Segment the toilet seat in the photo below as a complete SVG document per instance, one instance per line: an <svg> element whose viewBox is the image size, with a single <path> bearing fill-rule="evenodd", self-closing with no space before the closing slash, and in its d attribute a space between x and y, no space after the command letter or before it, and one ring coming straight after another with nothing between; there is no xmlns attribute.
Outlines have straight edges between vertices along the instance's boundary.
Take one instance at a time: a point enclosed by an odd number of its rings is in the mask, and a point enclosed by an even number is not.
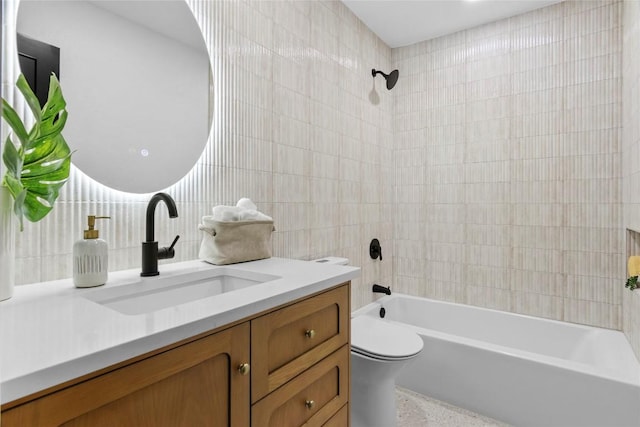
<svg viewBox="0 0 640 427"><path fill-rule="evenodd" d="M423 342L419 335L412 330L369 316L364 315L355 317L351 321L351 350L354 352L370 358L381 360L401 360L410 358L418 354L423 349Z"/></svg>

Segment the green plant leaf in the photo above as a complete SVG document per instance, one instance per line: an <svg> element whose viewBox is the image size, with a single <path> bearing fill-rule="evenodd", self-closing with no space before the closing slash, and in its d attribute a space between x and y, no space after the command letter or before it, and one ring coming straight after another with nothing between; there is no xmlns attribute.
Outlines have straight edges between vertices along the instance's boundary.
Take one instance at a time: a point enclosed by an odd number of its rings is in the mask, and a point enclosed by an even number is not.
<svg viewBox="0 0 640 427"><path fill-rule="evenodd" d="M638 276L630 276L627 280L625 287L630 288L628 289L633 290L637 288L638 286Z"/></svg>
<svg viewBox="0 0 640 427"><path fill-rule="evenodd" d="M41 113L29 133L29 137L30 141L25 148L25 150L37 149L41 148L43 144L48 145L47 141L54 138L61 132L65 125L67 119L66 102L63 97L57 78L52 74L50 79L49 94L48 100L43 107ZM48 146L45 150L49 150Z"/></svg>
<svg viewBox="0 0 640 427"><path fill-rule="evenodd" d="M3 97L2 102L2 116L12 129L14 133L18 138L20 142L22 147L24 147L28 144L29 136L26 130L22 121L13 108L9 104Z"/></svg>
<svg viewBox="0 0 640 427"><path fill-rule="evenodd" d="M20 228L23 229L23 217L32 222L40 221L52 210L61 188L68 179L72 154L61 132L67 120L66 104L57 78L51 74L48 99L41 110L38 101L21 74L16 84L34 113L35 123L28 133L24 130L24 126L13 109L3 100L3 118L10 124L16 135L22 131L21 147L18 151L9 139L3 152L3 160L8 169L2 182L10 191L14 198L14 210L20 219Z"/></svg>
<svg viewBox="0 0 640 427"><path fill-rule="evenodd" d="M27 194L27 190L23 189L16 197L14 203L14 212L19 219L20 231L23 231L24 225L23 219L25 215L24 214L24 209L25 201Z"/></svg>
<svg viewBox="0 0 640 427"><path fill-rule="evenodd" d="M22 169L22 158L19 153L10 137L7 137L4 145L3 154L3 161L7 168L7 173L17 178L19 173Z"/></svg>
<svg viewBox="0 0 640 427"><path fill-rule="evenodd" d="M25 171L28 167L32 168L30 172L23 174L21 181L27 191L25 199L24 214L28 220L34 222L38 221L48 214L52 210L53 205L59 194L60 188L65 184L68 179L71 161L71 155L69 152L66 157L60 160L56 156L56 161L51 165L45 167L41 166L42 160L29 165L25 164ZM45 163L49 162L45 158Z"/></svg>
<svg viewBox="0 0 640 427"><path fill-rule="evenodd" d="M66 159L70 154L70 149L60 133L51 138L44 139L36 146L32 149L27 151L24 156L23 167L21 174L24 177L29 177L43 175L52 172L60 167L59 163Z"/></svg>
<svg viewBox="0 0 640 427"><path fill-rule="evenodd" d="M39 101L36 96L33 92L23 74L20 74L16 83L16 87L19 89L33 114L36 121L41 121L41 107Z"/></svg>
<svg viewBox="0 0 640 427"><path fill-rule="evenodd" d="M15 177L11 175L6 174L3 180L3 185L7 187L14 198L14 200L18 198L18 195L25 191L21 181Z"/></svg>

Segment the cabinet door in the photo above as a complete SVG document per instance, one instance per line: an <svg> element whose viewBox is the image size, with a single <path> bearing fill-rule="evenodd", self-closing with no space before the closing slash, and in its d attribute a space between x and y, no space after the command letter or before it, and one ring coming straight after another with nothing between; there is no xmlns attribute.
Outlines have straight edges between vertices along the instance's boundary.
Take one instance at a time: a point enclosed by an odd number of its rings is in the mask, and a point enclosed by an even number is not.
<svg viewBox="0 0 640 427"><path fill-rule="evenodd" d="M249 426L249 402L250 376L239 373L238 366L249 361L249 324L245 323L131 364L8 410L2 414L2 427L19 426L134 426L138 427L149 426Z"/></svg>
<svg viewBox="0 0 640 427"><path fill-rule="evenodd" d="M251 322L252 348L252 402L254 403L349 342L350 311L349 283L260 317Z"/></svg>

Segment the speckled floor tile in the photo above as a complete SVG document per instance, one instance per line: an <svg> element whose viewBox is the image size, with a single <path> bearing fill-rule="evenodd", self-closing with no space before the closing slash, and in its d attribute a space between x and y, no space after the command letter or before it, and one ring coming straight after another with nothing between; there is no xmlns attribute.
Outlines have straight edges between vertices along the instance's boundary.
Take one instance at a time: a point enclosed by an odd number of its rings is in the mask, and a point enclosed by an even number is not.
<svg viewBox="0 0 640 427"><path fill-rule="evenodd" d="M397 386L396 390L397 408L397 427L462 427L506 427L508 425L472 412L428 397Z"/></svg>

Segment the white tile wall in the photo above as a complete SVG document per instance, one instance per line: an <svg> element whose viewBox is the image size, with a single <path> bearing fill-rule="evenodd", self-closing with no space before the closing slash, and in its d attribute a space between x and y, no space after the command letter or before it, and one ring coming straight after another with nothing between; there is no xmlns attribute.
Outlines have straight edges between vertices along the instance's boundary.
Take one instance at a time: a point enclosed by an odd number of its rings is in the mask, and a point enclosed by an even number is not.
<svg viewBox="0 0 640 427"><path fill-rule="evenodd" d="M620 148L622 99L621 95L622 3L615 1L571 1L393 51L392 59L406 79L396 99L396 138L397 202L395 278L399 287L413 293L521 313L621 329L620 287L624 284Z"/></svg>
<svg viewBox="0 0 640 427"><path fill-rule="evenodd" d="M162 243L181 233L175 261L196 258L200 237L195 226L211 206L248 196L276 220L273 255L309 259L330 254L347 257L364 269L352 293L354 309L371 300L369 287L374 281L413 294L608 327L624 329L640 355L639 295L620 290L624 279L624 226L640 230L640 192L634 182L640 175L640 136L638 92L640 80L638 2L616 1L569 1L505 20L391 51L339 1L188 1L202 27L212 58L215 89L213 132L201 160L185 179L166 190L175 197L181 217L172 221L159 214L157 237ZM84 216L91 213L111 215L114 219L100 228L110 244L111 269L138 267L147 195L138 196L111 191L74 171L52 214L40 223L28 225L18 238L17 279L21 284L70 276L71 245L83 229ZM2 94L18 105L12 86L17 73L13 68L12 19L4 18ZM369 69L400 69L400 81L390 93L380 77L372 82ZM368 258L368 242L375 236L383 242L383 263ZM4 8L13 17L15 3Z"/></svg>
<svg viewBox="0 0 640 427"><path fill-rule="evenodd" d="M622 98L623 104L621 145L622 209L623 224L626 229L626 256L640 255L640 190L638 184L640 180L640 128L639 124L640 108L638 101L640 94L640 57L637 52L640 47L640 4L636 1L623 1L623 50L622 73L623 85ZM623 307L623 330L635 351L636 355L640 358L640 292L636 291L631 292L621 287L620 294Z"/></svg>
<svg viewBox="0 0 640 427"><path fill-rule="evenodd" d="M305 259L329 255L344 256L363 268L363 278L355 281L352 295L355 308L371 300L368 288L372 282L391 283L392 228L390 215L383 215L384 206L390 206L393 194L392 127L393 97L376 81L380 104L372 105L368 99L372 88L371 68L390 69L391 51L340 2L294 1L214 1L188 0L211 52L215 88L214 129L202 157L191 174L167 190L177 201L179 218L171 221L160 211L156 220L156 239L165 244L176 234L181 234L176 258L165 263L196 258L201 238L197 229L200 217L217 204L232 204L245 195L253 199L262 211L274 216L277 231L273 235L273 255ZM90 180L74 170L51 215L38 224L28 224L17 240L17 280L19 284L70 277L72 242L81 236L86 214L112 215L112 220L99 226L110 247L110 270L139 267L140 242L144 239L144 212L149 195L132 195L113 191ZM16 55L10 39L5 39L3 61L9 61L8 72L2 74L3 96L14 98L12 83L18 75L12 63ZM382 266L368 258L368 244L372 237L378 237L389 257ZM14 31L11 18L4 21L7 33ZM8 8L11 17L16 10Z"/></svg>

